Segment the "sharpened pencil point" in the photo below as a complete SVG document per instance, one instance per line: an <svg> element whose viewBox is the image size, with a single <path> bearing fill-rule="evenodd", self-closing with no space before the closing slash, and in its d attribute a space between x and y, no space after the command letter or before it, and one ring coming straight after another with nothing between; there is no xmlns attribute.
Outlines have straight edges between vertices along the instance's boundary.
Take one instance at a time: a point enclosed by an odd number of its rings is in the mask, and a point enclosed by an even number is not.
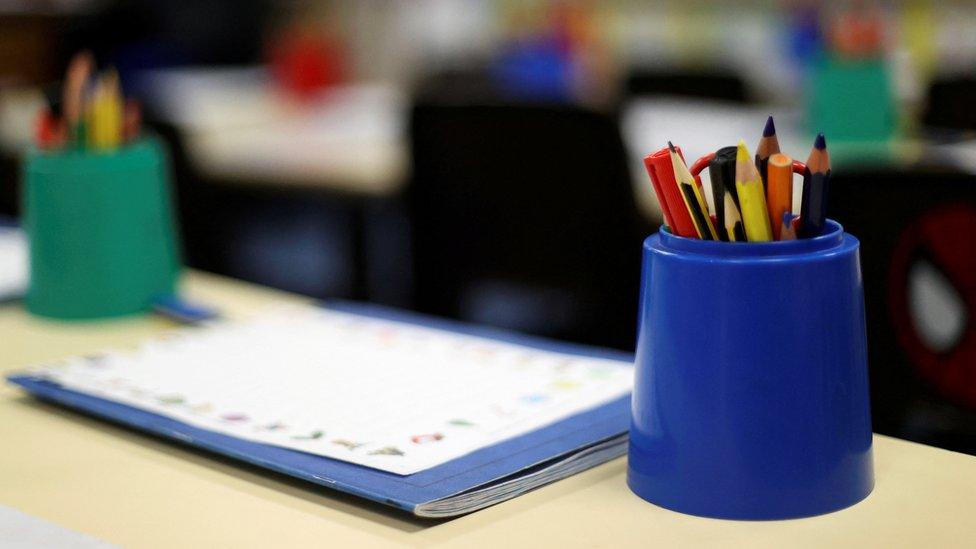
<svg viewBox="0 0 976 549"><path fill-rule="evenodd" d="M676 152L676 150L672 142L670 141L668 141L668 146L670 151L672 152Z"/></svg>
<svg viewBox="0 0 976 549"><path fill-rule="evenodd" d="M744 141L740 140L737 146L737 162L750 162L750 154L746 145Z"/></svg>
<svg viewBox="0 0 976 549"><path fill-rule="evenodd" d="M817 150L822 150L826 149L826 143L824 134L822 132L817 135L814 146Z"/></svg>
<svg viewBox="0 0 976 549"><path fill-rule="evenodd" d="M776 134L776 133L773 117L770 113L766 122L763 132L763 137L770 137Z"/></svg>

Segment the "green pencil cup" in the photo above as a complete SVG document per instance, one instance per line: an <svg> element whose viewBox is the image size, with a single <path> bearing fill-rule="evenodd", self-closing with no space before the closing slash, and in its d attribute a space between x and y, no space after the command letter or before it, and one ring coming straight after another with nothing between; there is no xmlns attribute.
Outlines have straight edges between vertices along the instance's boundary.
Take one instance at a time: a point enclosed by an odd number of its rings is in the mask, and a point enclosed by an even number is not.
<svg viewBox="0 0 976 549"><path fill-rule="evenodd" d="M825 55L813 64L807 100L808 128L811 134L822 132L829 136L833 144L848 142L859 143L863 142L878 143L887 142L895 136L898 124L897 111L888 69L883 59L847 60Z"/></svg>
<svg viewBox="0 0 976 549"><path fill-rule="evenodd" d="M110 152L100 152L65 149L57 151L29 150L24 165L24 222L30 245L30 280L26 298L27 309L33 314L60 319L97 319L141 313L148 310L155 295L173 294L180 270L174 217L169 189L167 157L163 146L156 138L145 138Z"/></svg>

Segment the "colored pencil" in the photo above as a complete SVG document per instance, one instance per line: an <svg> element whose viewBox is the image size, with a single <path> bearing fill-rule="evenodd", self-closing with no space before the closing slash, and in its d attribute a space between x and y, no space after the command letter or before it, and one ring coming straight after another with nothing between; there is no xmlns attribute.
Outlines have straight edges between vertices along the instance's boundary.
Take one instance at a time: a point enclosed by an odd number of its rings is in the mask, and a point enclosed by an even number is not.
<svg viewBox="0 0 976 549"><path fill-rule="evenodd" d="M802 194L799 237L806 238L818 236L823 230L825 222L831 172L829 155L824 135L820 132L815 141L814 146L807 161L807 170L805 174Z"/></svg>
<svg viewBox="0 0 976 549"><path fill-rule="evenodd" d="M708 211L708 207L700 188L672 143L669 141L668 145L675 177L682 192L682 197L694 223L699 238L706 240L719 240Z"/></svg>
<svg viewBox="0 0 976 549"><path fill-rule="evenodd" d="M745 235L742 228L738 197L735 185L735 167L737 150L737 146L728 146L718 150L708 166L712 190L713 203L715 207L717 222L716 226L721 233L722 240L733 241L745 241ZM739 232L734 235L726 234L726 227L738 227ZM733 212L725 205L728 204L726 194L731 201ZM731 216L734 221L730 225L726 218Z"/></svg>
<svg viewBox="0 0 976 549"><path fill-rule="evenodd" d="M754 162L744 142L740 140L738 145L736 165L736 185L739 198L746 237L749 242L760 242L772 240L772 236L762 181Z"/></svg>
<svg viewBox="0 0 976 549"><path fill-rule="evenodd" d="M725 212L724 225L724 229L726 236L730 242L745 241L745 234L739 210L736 206L732 198L732 194L726 191L723 196Z"/></svg>
<svg viewBox="0 0 976 549"><path fill-rule="evenodd" d="M797 237L793 222L796 217L792 212L787 211L782 214L781 221L779 224L780 230L778 239L783 241L790 240L795 240Z"/></svg>
<svg viewBox="0 0 976 549"><path fill-rule="evenodd" d="M83 119L84 99L85 90L94 68L94 58L90 52L82 51L73 57L68 67L63 88L63 96L62 107L69 138L75 141L77 145L83 145L84 139Z"/></svg>
<svg viewBox="0 0 976 549"><path fill-rule="evenodd" d="M777 221L782 219L785 212L792 211L792 198L793 160L787 155L780 153L776 153L769 158L768 165L768 176L766 188L768 212L774 239L780 241L781 225Z"/></svg>
<svg viewBox="0 0 976 549"><path fill-rule="evenodd" d="M118 74L113 70L108 70L99 80L93 93L88 110L88 141L91 146L97 149L111 149L120 145L122 137L123 111L122 98L119 83Z"/></svg>
<svg viewBox="0 0 976 549"><path fill-rule="evenodd" d="M764 186L766 185L768 177L768 163L769 159L772 155L781 152L776 134L775 126L772 115L769 115L764 128L762 136L757 146L755 160L755 164Z"/></svg>

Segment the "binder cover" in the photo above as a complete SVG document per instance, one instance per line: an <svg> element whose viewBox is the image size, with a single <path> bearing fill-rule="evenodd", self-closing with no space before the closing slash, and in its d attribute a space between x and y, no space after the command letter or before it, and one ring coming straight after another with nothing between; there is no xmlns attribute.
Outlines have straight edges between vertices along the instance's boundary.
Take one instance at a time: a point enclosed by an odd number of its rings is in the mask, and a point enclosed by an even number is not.
<svg viewBox="0 0 976 549"><path fill-rule="evenodd" d="M622 455L626 452L626 440L630 417L630 395L533 431L414 474L399 475L333 459L220 434L133 407L64 388L53 382L28 375L13 375L7 379L35 396L104 419L187 444L329 488L361 497L424 517L444 517L464 514L499 502ZM368 305L334 302L327 305L330 309L493 339L548 351L632 362L633 356L626 353L558 342Z"/></svg>

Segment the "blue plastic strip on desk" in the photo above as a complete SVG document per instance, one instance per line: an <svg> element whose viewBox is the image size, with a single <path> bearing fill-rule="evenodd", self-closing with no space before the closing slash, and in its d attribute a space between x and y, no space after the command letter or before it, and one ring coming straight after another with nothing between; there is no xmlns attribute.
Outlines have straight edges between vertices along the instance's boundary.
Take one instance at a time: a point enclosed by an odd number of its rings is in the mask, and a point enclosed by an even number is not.
<svg viewBox="0 0 976 549"><path fill-rule="evenodd" d="M89 414L220 454L313 483L412 512L421 504L442 499L495 481L626 432L630 421L630 395L531 432L476 451L432 468L409 475L398 475L328 458L232 437L196 427L140 409L67 389L49 381L24 375L16 375L7 378L33 395ZM409 323L489 338L549 351L632 362L633 356L626 353L552 341L374 306L349 303L329 303L330 309Z"/></svg>

